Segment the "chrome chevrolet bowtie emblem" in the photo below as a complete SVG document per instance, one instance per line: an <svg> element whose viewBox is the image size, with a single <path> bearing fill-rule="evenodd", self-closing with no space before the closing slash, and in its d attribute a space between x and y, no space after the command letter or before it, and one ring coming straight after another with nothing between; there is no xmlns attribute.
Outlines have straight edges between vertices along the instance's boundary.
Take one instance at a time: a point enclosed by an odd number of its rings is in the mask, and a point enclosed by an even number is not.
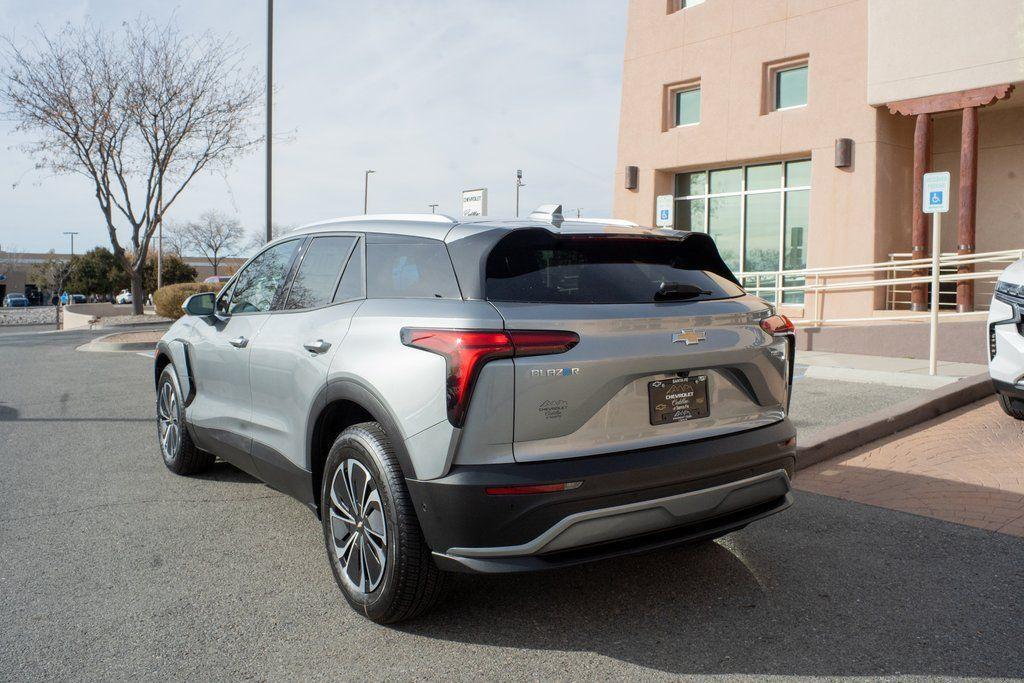
<svg viewBox="0 0 1024 683"><path fill-rule="evenodd" d="M674 333L672 339L673 343L683 343L688 346L690 345L694 345L706 340L706 337L704 332L696 330L688 330L684 329L679 332Z"/></svg>

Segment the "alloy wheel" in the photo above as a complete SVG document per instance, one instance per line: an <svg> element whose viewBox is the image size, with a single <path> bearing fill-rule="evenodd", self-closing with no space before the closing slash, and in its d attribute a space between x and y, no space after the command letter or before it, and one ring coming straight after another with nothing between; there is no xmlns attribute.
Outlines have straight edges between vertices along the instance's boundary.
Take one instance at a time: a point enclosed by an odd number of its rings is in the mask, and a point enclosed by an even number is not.
<svg viewBox="0 0 1024 683"><path fill-rule="evenodd" d="M181 440L181 434L178 416L177 396L170 382L165 382L161 389L157 404L159 432L162 453L165 460L172 461L177 455Z"/></svg>
<svg viewBox="0 0 1024 683"><path fill-rule="evenodd" d="M379 491L375 481L364 465L357 460L349 458L342 461L333 476L330 489L330 522L336 556L340 565L342 578L349 589L356 593L367 594L376 589L384 577L387 564L387 525Z"/></svg>

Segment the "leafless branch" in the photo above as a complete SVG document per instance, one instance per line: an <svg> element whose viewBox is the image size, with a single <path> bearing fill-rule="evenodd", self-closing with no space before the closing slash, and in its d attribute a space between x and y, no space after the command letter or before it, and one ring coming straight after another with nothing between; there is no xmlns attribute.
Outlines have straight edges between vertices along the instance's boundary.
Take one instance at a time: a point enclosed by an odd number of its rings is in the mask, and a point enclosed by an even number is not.
<svg viewBox="0 0 1024 683"><path fill-rule="evenodd" d="M259 111L263 87L254 71L245 67L239 45L207 32L194 38L182 34L174 24L160 25L141 19L114 31L103 30L90 23L77 27L69 24L52 36L38 31L36 38L21 46L8 39L0 43L3 62L0 101L20 132L28 132L35 140L24 147L39 170L63 174L77 174L89 179L109 234L113 252L131 278L137 311L141 313L143 270L154 233L166 213L198 174L213 168L222 170L262 140L253 133L253 122ZM126 243L119 240L119 228L131 237Z"/></svg>

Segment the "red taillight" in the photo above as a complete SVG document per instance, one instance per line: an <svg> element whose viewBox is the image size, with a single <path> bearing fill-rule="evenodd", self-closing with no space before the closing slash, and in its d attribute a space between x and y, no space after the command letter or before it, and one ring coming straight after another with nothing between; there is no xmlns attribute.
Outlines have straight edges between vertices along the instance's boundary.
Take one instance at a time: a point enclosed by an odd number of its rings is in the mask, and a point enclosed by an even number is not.
<svg viewBox="0 0 1024 683"><path fill-rule="evenodd" d="M457 427L462 427L470 400L473 386L482 366L491 360L516 356L527 356L564 353L577 344L579 340L577 333L550 331L458 330L403 328L401 332L402 344L442 355L446 359L447 371L447 407L449 420Z"/></svg>
<svg viewBox="0 0 1024 683"><path fill-rule="evenodd" d="M773 335L790 334L794 332L795 327L791 320L786 316L781 314L776 314L764 319L760 323L760 327L765 331Z"/></svg>
<svg viewBox="0 0 1024 683"><path fill-rule="evenodd" d="M582 481L576 481L551 484L519 485L490 487L486 488L487 495L513 495L534 494L558 492L577 489L581 486Z"/></svg>
<svg viewBox="0 0 1024 683"><path fill-rule="evenodd" d="M541 355L556 354L567 352L579 342L579 336L572 332L550 331L510 330L508 333L514 347L514 355L518 357Z"/></svg>

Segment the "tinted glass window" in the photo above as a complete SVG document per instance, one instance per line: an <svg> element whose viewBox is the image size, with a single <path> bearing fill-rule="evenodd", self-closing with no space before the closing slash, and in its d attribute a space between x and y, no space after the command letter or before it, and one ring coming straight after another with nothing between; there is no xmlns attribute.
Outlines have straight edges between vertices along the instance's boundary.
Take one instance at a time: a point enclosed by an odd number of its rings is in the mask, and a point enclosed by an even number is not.
<svg viewBox="0 0 1024 683"><path fill-rule="evenodd" d="M362 250L358 244L350 257L334 300L338 302L360 299L364 296L364 260Z"/></svg>
<svg viewBox="0 0 1024 683"><path fill-rule="evenodd" d="M264 312L270 310L279 287L284 281L293 256L301 240L291 240L277 245L263 252L250 262L238 276L230 297L228 308L231 313Z"/></svg>
<svg viewBox="0 0 1024 683"><path fill-rule="evenodd" d="M809 68L805 65L800 67L776 72L776 108L780 109L790 107L806 105L808 100L808 88L807 81Z"/></svg>
<svg viewBox="0 0 1024 683"><path fill-rule="evenodd" d="M443 243L433 241L417 243L387 243L367 245L367 296L373 298L462 298L460 293L447 249Z"/></svg>
<svg viewBox="0 0 1024 683"><path fill-rule="evenodd" d="M492 250L487 263L486 293L489 300L552 303L648 303L658 301L703 300L733 297L743 294L742 288L730 280L731 276L708 237L697 234L683 241L641 237L557 236L547 232L522 232L507 236Z"/></svg>
<svg viewBox="0 0 1024 683"><path fill-rule="evenodd" d="M675 125L679 126L696 124L700 122L701 91L699 87L687 90L681 91L676 93L675 110Z"/></svg>
<svg viewBox="0 0 1024 683"><path fill-rule="evenodd" d="M302 258L300 265L292 282L285 307L287 309L296 309L315 308L331 302L343 267L355 241L353 236L328 236L313 239Z"/></svg>

